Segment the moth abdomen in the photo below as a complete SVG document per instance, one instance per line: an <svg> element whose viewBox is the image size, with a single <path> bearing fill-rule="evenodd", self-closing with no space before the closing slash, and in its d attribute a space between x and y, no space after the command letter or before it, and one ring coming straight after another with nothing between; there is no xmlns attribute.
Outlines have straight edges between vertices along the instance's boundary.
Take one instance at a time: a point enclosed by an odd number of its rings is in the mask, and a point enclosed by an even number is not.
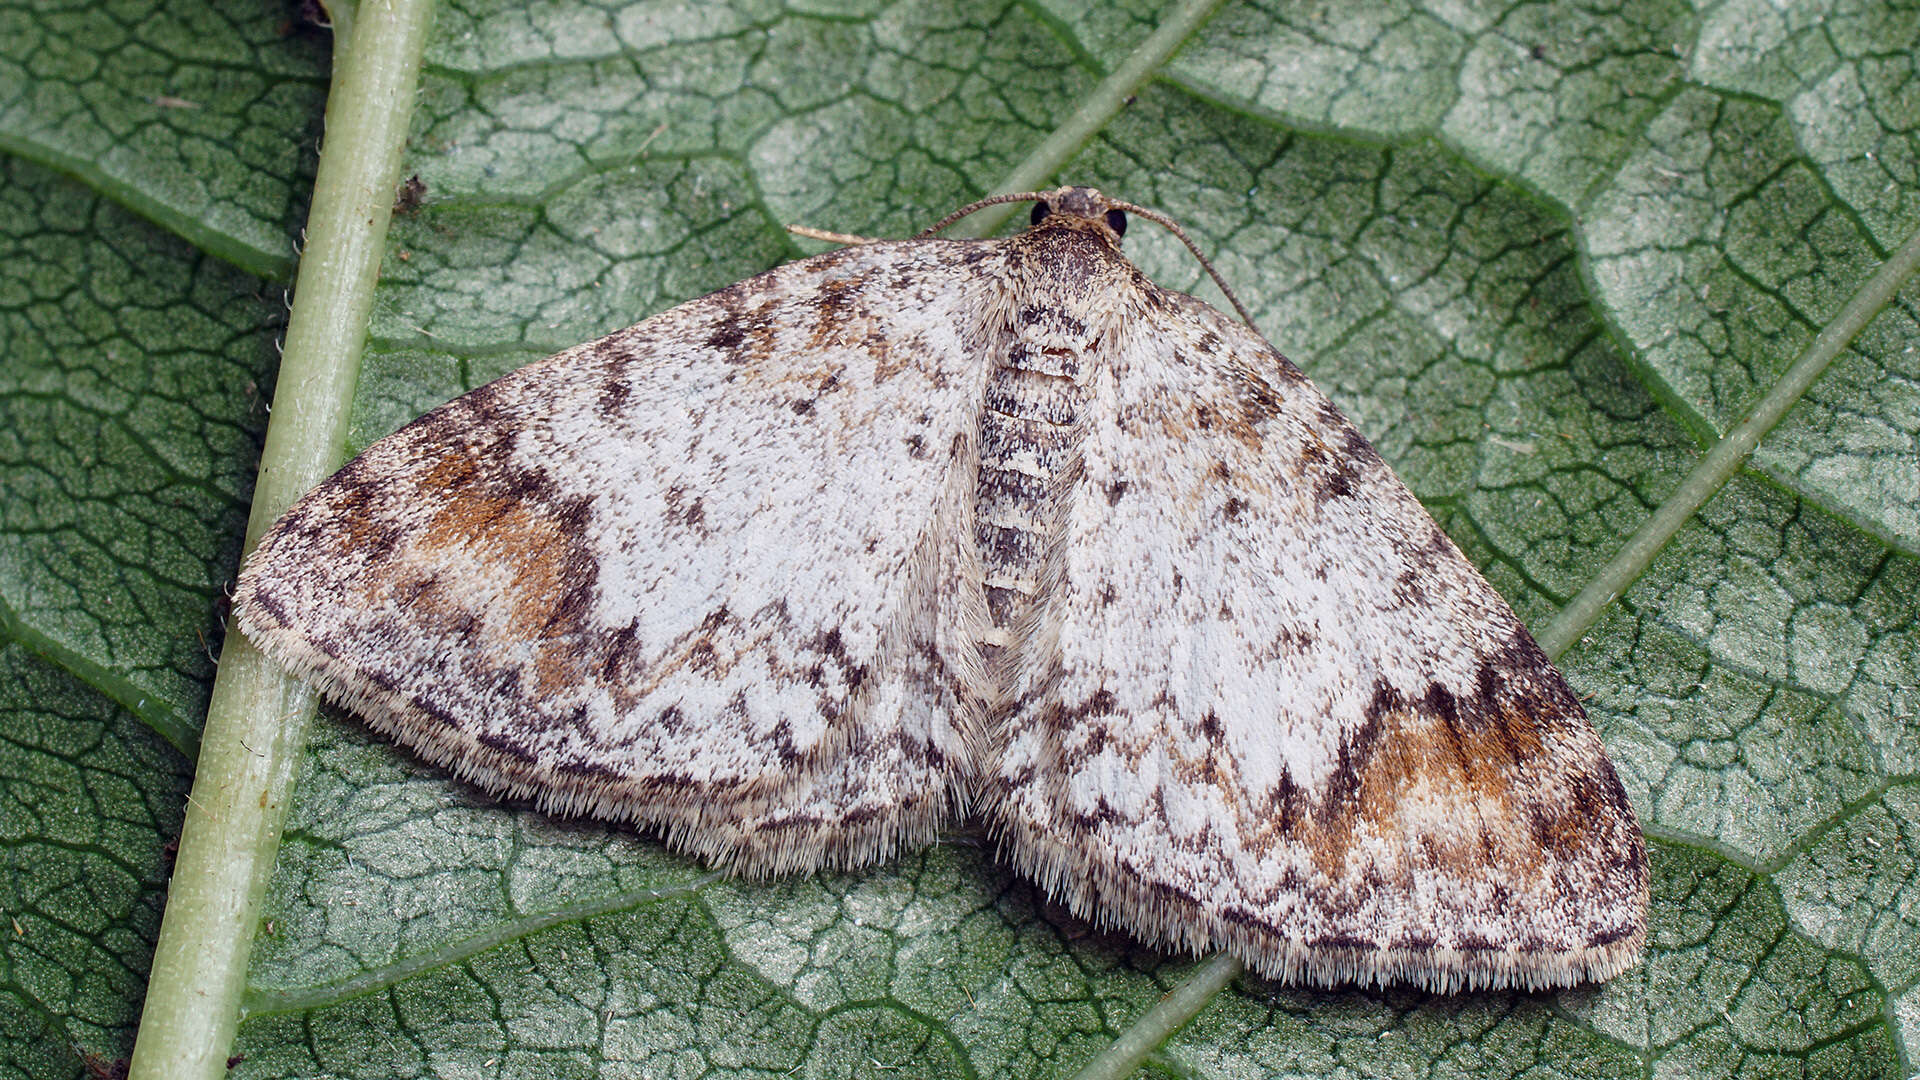
<svg viewBox="0 0 1920 1080"><path fill-rule="evenodd" d="M1077 470L1090 362L1099 356L1086 337L1084 324L1062 312L1031 313L1001 329L1003 339L987 375L980 426L974 536L982 566L984 592L991 623L982 642L989 660L1018 642L1048 578L1046 565L1067 511Z"/></svg>

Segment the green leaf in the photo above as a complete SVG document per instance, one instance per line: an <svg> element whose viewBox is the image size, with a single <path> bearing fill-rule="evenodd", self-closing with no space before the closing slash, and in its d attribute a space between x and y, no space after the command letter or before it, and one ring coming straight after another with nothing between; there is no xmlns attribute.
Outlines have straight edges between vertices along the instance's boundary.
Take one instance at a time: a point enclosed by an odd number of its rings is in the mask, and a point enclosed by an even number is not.
<svg viewBox="0 0 1920 1080"><path fill-rule="evenodd" d="M311 142L319 131L317 107L325 88L322 35L269 6L117 3L88 6L11 5L0 13L0 151L67 171L104 196L127 206L213 255L251 273L285 279L293 266L289 235L297 230Z"/></svg>
<svg viewBox="0 0 1920 1080"><path fill-rule="evenodd" d="M0 1055L11 1075L70 1076L87 1052L109 1061L126 1053L159 918L168 858L162 843L177 831L190 771L186 761L129 711L14 642L0 647L0 786L0 842L6 853L0 892Z"/></svg>
<svg viewBox="0 0 1920 1080"><path fill-rule="evenodd" d="M99 195L20 159L0 160L1 323L6 364L0 371L0 466L6 477L0 601L10 636L126 708L185 753L192 751L220 627L213 606L235 563L271 375L274 289L137 220Z"/></svg>
<svg viewBox="0 0 1920 1080"><path fill-rule="evenodd" d="M1045 169L1169 212L1191 230L1273 339L1349 412L1526 620L1543 628L1621 552L1619 597L1571 625L1562 667L1584 695L1654 844L1654 924L1646 963L1606 986L1548 995L1300 991L1240 977L1152 1053L1151 1066L1173 1075L1906 1076L1920 1053L1920 337L1911 282L1852 340L1725 485L1684 482L1920 230L1913 3L1225 5L1094 120L1094 137ZM206 681L220 589L235 568L282 301L247 270L281 276L318 117L322 41L191 3L76 11L0 10L0 244L0 624L9 672L0 789L0 927L0 1071L52 1078L127 1054ZM500 805L332 717L316 725L255 951L236 1075L1067 1075L1110 1043L1196 967L1075 921L998 862L972 830L864 873L747 884L714 875L646 837ZM468 4L439 12L409 150L424 204L395 221L350 432L356 449L463 388L804 252L782 224L904 236L1002 182L1120 71L1169 14L1154 3L587 5ZM1217 296L1178 241L1141 226L1128 249L1155 281ZM1685 522L1641 551L1626 541L1663 508Z"/></svg>

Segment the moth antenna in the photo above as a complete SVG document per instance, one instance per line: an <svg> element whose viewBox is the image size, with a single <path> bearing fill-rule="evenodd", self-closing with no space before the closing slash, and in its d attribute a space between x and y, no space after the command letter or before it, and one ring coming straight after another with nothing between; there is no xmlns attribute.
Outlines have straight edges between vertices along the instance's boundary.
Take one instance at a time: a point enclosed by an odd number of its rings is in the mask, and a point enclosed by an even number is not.
<svg viewBox="0 0 1920 1080"><path fill-rule="evenodd" d="M982 199L954 211L938 222L916 235L916 239L932 237L959 220L987 207L1010 202L1039 201L1046 198L1047 192L1021 192L993 196Z"/></svg>
<svg viewBox="0 0 1920 1080"><path fill-rule="evenodd" d="M1167 229L1181 241L1196 258L1222 292L1244 322L1258 334L1259 329L1253 318L1221 275L1198 246L1177 222L1162 213L1130 203L1113 201L1113 207L1142 217L1155 222Z"/></svg>
<svg viewBox="0 0 1920 1080"><path fill-rule="evenodd" d="M831 231L798 224L789 224L784 227L791 234L845 246L858 246L879 242L874 238Z"/></svg>

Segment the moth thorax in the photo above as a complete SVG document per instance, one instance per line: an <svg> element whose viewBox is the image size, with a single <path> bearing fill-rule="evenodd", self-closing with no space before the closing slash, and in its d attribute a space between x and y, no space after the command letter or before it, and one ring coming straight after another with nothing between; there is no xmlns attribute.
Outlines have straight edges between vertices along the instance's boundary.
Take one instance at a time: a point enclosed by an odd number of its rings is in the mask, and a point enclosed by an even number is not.
<svg viewBox="0 0 1920 1080"><path fill-rule="evenodd" d="M1080 420L1096 351L1083 323L1059 310L1020 311L987 379L981 421L975 531L990 622L982 642L990 659L1019 639L1047 581L1046 562L1067 516L1071 483L1079 468Z"/></svg>

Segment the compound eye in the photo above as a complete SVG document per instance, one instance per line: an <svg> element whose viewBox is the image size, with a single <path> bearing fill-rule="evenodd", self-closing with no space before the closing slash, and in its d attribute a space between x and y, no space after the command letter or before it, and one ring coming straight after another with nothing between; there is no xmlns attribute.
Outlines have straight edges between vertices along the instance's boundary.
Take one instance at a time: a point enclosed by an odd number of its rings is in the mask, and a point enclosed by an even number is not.
<svg viewBox="0 0 1920 1080"><path fill-rule="evenodd" d="M1127 227L1127 215L1119 209L1109 209L1105 215L1105 222L1116 236L1123 236Z"/></svg>
<svg viewBox="0 0 1920 1080"><path fill-rule="evenodd" d="M1030 225L1037 225L1051 214L1050 206L1044 201L1037 201L1033 206L1030 217Z"/></svg>

